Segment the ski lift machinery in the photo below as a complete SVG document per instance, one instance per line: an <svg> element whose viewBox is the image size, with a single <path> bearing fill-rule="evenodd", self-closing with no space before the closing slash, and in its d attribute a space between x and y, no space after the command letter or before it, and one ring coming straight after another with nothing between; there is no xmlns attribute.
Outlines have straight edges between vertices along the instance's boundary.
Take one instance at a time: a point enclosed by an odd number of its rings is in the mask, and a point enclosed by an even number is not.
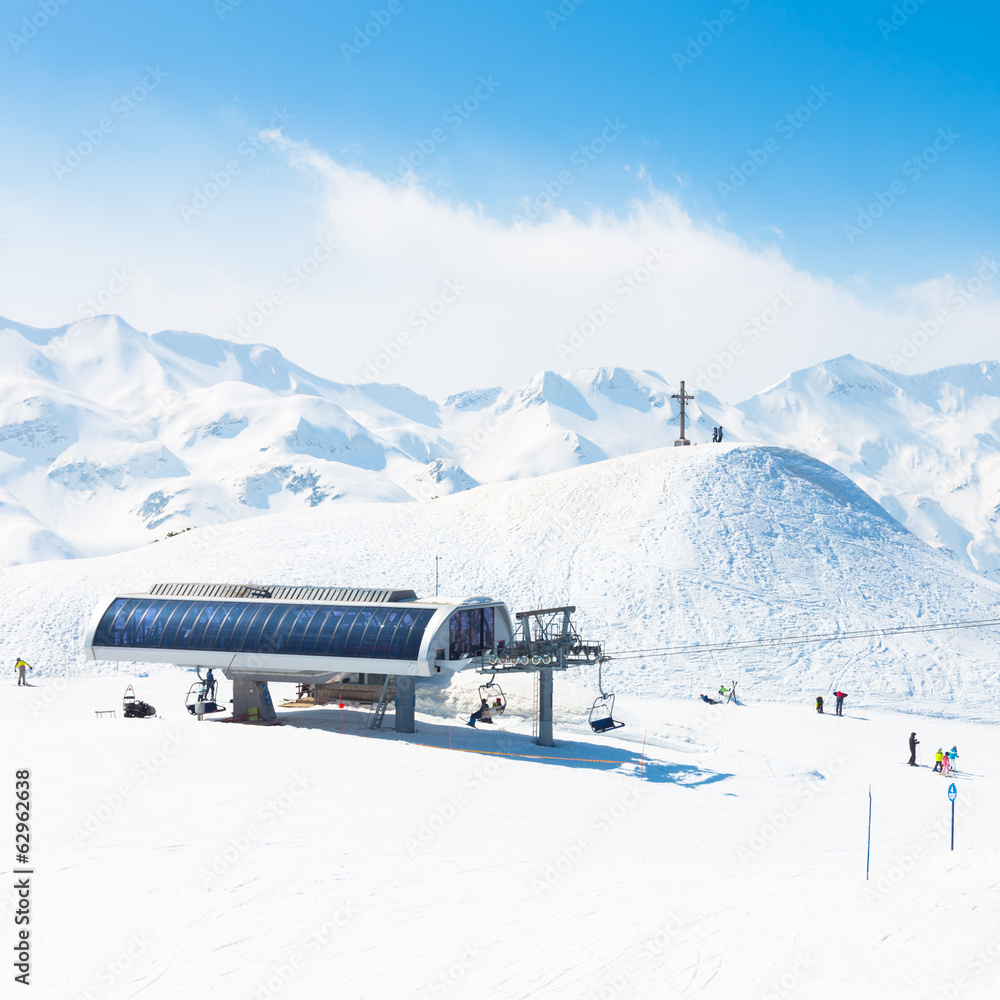
<svg viewBox="0 0 1000 1000"><path fill-rule="evenodd" d="M576 666L599 666L598 686L601 693L590 710L588 721L595 733L602 734L625 725L613 719L614 694L603 691L600 675L601 664L607 659L601 643L589 643L582 640L571 619L576 606L517 612L515 618L519 627L510 643L480 653L477 672L491 675L490 681L480 687L480 696L492 685L498 687L494 677L508 673L538 673L538 683L535 743L544 746L554 746L552 731L552 673Z"/></svg>

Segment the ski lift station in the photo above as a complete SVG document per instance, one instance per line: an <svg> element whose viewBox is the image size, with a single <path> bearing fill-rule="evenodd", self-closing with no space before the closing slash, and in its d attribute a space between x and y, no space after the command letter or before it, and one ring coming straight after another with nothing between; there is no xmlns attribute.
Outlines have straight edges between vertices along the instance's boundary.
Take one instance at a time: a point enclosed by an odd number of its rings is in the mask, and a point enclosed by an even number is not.
<svg viewBox="0 0 1000 1000"><path fill-rule="evenodd" d="M378 676L382 692L368 725L380 726L393 682L395 690L395 729L401 733L414 733L416 680L467 669L494 676L505 673L537 672L536 743L552 747L552 674L571 666L600 664L604 657L600 644L583 644L572 625L573 607L521 612L512 618L505 604L486 597L419 599L413 590L182 583L155 585L148 593L119 595L101 603L94 613L85 640L85 655L94 660L170 663L181 667L218 670L233 683L233 719L276 720L267 684L273 681L318 685L346 673ZM611 707L602 691L597 723L590 721L596 733L606 731Z"/></svg>

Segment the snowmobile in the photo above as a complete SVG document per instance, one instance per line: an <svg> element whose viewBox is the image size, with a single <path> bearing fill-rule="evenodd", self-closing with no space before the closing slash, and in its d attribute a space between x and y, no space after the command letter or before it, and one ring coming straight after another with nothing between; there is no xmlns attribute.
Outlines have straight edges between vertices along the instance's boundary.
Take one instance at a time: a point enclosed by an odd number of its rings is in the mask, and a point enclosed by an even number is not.
<svg viewBox="0 0 1000 1000"><path fill-rule="evenodd" d="M136 698L133 687L129 684L123 698L123 714L125 718L145 718L154 716L157 710L151 705Z"/></svg>

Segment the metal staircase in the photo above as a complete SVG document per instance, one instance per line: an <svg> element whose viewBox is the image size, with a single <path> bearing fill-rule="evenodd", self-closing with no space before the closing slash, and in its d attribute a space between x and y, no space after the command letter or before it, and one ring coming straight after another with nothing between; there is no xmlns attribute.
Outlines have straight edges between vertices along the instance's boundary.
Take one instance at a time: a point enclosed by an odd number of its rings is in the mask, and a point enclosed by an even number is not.
<svg viewBox="0 0 1000 1000"><path fill-rule="evenodd" d="M381 728L390 698L390 689L394 689L394 676L387 674L384 681L378 701L371 706L367 721L367 728L373 730Z"/></svg>

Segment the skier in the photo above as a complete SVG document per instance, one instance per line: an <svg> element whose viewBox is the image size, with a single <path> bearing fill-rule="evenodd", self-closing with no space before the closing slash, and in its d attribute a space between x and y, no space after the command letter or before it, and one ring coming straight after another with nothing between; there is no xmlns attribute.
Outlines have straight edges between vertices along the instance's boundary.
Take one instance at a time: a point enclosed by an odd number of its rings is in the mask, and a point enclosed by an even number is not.
<svg viewBox="0 0 1000 1000"><path fill-rule="evenodd" d="M14 666L18 676L17 686L27 686L26 675L26 670L33 669L24 660L19 658Z"/></svg>
<svg viewBox="0 0 1000 1000"><path fill-rule="evenodd" d="M717 443L719 439L719 428L714 426L713 426L713 434L712 439L713 443Z"/></svg>
<svg viewBox="0 0 1000 1000"><path fill-rule="evenodd" d="M949 752L950 762L952 771L957 770L956 763L958 757L958 753L957 749L954 745Z"/></svg>
<svg viewBox="0 0 1000 1000"><path fill-rule="evenodd" d="M720 704L717 700L711 698L704 694L699 695L701 699L708 704L713 705Z"/></svg>
<svg viewBox="0 0 1000 1000"><path fill-rule="evenodd" d="M910 734L909 740L910 758L908 762L910 766L917 766L915 758L916 756L916 748L920 741L916 739L916 732Z"/></svg>
<svg viewBox="0 0 1000 1000"><path fill-rule="evenodd" d="M816 701L816 709L817 713L822 714L824 713L823 704L824 704L824 700L822 696L817 696Z"/></svg>
<svg viewBox="0 0 1000 1000"><path fill-rule="evenodd" d="M935 754L935 764L933 770L940 772L942 768L943 756L943 751L939 747Z"/></svg>
<svg viewBox="0 0 1000 1000"><path fill-rule="evenodd" d="M948 775L951 769L949 752L944 752L940 773L943 775Z"/></svg>
<svg viewBox="0 0 1000 1000"><path fill-rule="evenodd" d="M843 702L847 695L845 692L837 691L834 694L836 698L836 716L843 716Z"/></svg>
<svg viewBox="0 0 1000 1000"><path fill-rule="evenodd" d="M718 428L718 432L717 443L722 443L723 439L723 428L721 424Z"/></svg>
<svg viewBox="0 0 1000 1000"><path fill-rule="evenodd" d="M492 724L492 715L499 712L502 704L499 696L492 705L486 699L482 699L482 703L480 708L470 716L469 725L474 728L477 720L490 724Z"/></svg>
<svg viewBox="0 0 1000 1000"><path fill-rule="evenodd" d="M213 671L209 667L206 677L203 682L203 686L201 694L201 700L206 701L214 701L215 687L215 683Z"/></svg>

